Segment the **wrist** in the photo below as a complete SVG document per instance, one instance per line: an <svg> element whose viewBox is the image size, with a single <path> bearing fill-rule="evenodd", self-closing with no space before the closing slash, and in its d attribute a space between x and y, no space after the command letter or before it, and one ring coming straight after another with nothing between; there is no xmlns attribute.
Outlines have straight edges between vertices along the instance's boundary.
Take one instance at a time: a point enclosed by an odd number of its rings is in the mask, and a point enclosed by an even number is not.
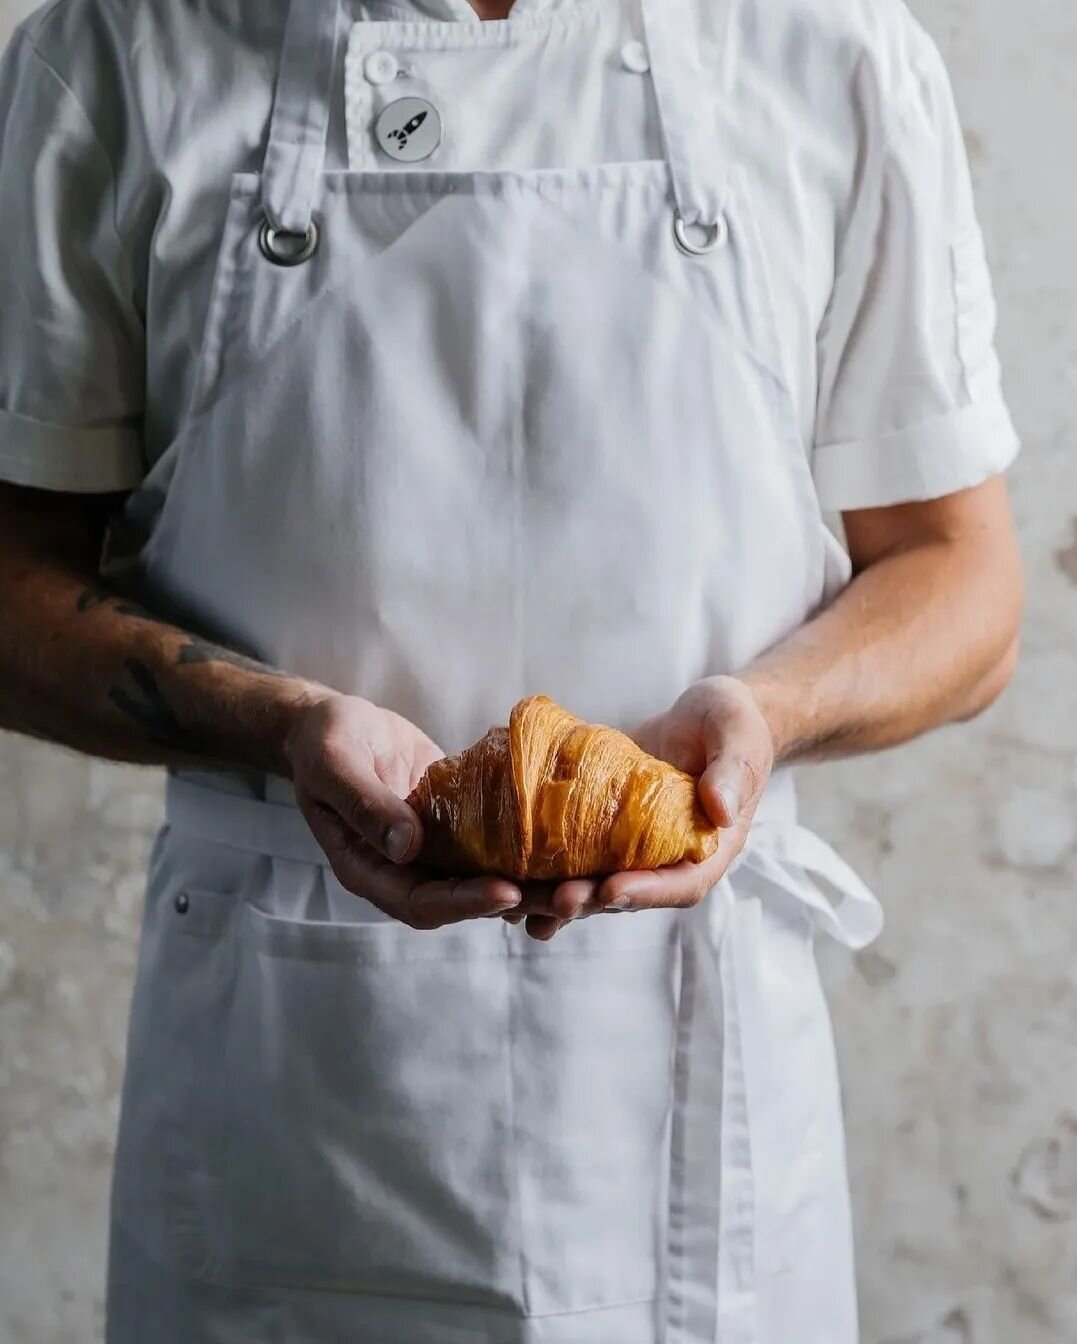
<svg viewBox="0 0 1077 1344"><path fill-rule="evenodd" d="M806 697L800 687L794 695L790 686L764 669L749 667L738 678L748 689L770 731L773 744L775 765L781 763L791 755L797 742L801 740L807 716L805 712Z"/></svg>
<svg viewBox="0 0 1077 1344"><path fill-rule="evenodd" d="M266 739L266 746L271 760L266 766L269 772L294 781L299 748L313 714L318 707L336 698L340 698L340 694L318 683L297 680L282 688L277 703L269 716L271 726Z"/></svg>

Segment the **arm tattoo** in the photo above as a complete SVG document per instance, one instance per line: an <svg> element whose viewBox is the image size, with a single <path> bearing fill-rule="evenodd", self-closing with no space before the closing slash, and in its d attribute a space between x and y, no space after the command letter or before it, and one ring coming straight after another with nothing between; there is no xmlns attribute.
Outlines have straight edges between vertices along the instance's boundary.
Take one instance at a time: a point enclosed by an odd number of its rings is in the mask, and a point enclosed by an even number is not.
<svg viewBox="0 0 1077 1344"><path fill-rule="evenodd" d="M276 668L249 657L237 651L220 646L196 637L192 637L180 648L177 660L179 665L214 663L222 663L259 674L273 677L286 678L288 674Z"/></svg>
<svg viewBox="0 0 1077 1344"><path fill-rule="evenodd" d="M287 673L236 650L225 647L195 635L187 635L176 656L176 665L224 664L265 676L287 678ZM76 606L79 613L84 613L106 603L119 615L161 625L183 634L168 618L149 611L134 602L121 598L104 588L95 585L88 588L79 596Z"/></svg>
<svg viewBox="0 0 1077 1344"><path fill-rule="evenodd" d="M110 688L108 697L113 706L145 730L150 741L157 745L190 749L191 745L173 711L159 688L152 672L141 660L130 658L125 661L125 668L133 684L133 692L118 686Z"/></svg>

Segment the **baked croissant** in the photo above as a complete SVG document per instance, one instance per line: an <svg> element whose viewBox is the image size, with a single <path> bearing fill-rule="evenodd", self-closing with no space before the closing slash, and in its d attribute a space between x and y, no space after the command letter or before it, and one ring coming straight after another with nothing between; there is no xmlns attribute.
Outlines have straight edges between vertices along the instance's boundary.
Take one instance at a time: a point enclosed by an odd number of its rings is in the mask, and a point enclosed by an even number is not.
<svg viewBox="0 0 1077 1344"><path fill-rule="evenodd" d="M495 727L463 754L432 763L408 800L422 818L425 839L419 861L448 872L497 874L514 879L560 879L666 866L686 859L699 862L715 853L718 832L699 807L694 778L646 753L625 735L608 727L587 725L541 694L521 701L512 710L508 727Z"/></svg>

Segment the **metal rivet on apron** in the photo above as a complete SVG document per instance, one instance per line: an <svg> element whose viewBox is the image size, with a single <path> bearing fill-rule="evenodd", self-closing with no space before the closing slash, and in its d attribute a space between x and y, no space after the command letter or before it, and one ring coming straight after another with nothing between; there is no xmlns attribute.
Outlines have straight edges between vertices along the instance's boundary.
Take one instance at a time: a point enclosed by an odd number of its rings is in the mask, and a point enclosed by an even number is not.
<svg viewBox="0 0 1077 1344"><path fill-rule="evenodd" d="M363 69L365 77L370 83L381 84L390 82L397 76L399 68L397 60L393 54L387 51L380 50L371 53L365 58Z"/></svg>
<svg viewBox="0 0 1077 1344"><path fill-rule="evenodd" d="M313 255L319 243L319 231L313 219L305 234L292 233L276 229L265 219L259 233L259 246L264 256L276 265L285 266L293 266L303 263Z"/></svg>
<svg viewBox="0 0 1077 1344"><path fill-rule="evenodd" d="M641 74L646 73L650 68L650 62L647 50L643 42L638 40L632 40L627 42L622 46L620 54L622 63L625 69L631 72Z"/></svg>
<svg viewBox="0 0 1077 1344"><path fill-rule="evenodd" d="M687 224L679 211L675 211L673 219L673 232L677 245L684 254L695 256L706 254L724 245L728 238L728 225L723 214L712 224ZM688 229L695 230L699 236L697 240L689 235Z"/></svg>
<svg viewBox="0 0 1077 1344"><path fill-rule="evenodd" d="M409 96L390 102L378 116L375 127L375 137L380 148L393 159L406 162L414 162L428 158L437 148L441 139L442 127L440 115L435 107L425 99Z"/></svg>
<svg viewBox="0 0 1077 1344"><path fill-rule="evenodd" d="M186 893L180 892L174 899L174 908L178 914L183 915L187 913L189 909L189 898Z"/></svg>

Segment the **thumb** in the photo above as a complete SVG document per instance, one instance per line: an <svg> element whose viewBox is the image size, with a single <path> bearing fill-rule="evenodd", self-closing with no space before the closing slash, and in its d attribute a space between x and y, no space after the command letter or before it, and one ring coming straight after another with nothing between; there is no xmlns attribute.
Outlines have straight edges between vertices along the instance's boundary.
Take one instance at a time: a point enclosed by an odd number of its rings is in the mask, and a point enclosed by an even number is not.
<svg viewBox="0 0 1077 1344"><path fill-rule="evenodd" d="M316 801L332 809L355 835L395 864L410 862L418 853L422 839L421 823L416 812L372 771L349 767L340 761L327 770L311 790Z"/></svg>
<svg viewBox="0 0 1077 1344"><path fill-rule="evenodd" d="M701 804L714 824L724 828L732 827L742 815L756 804L771 769L772 747L765 722L756 708L734 702L728 702L706 718L704 726L704 744L707 763L698 785Z"/></svg>

